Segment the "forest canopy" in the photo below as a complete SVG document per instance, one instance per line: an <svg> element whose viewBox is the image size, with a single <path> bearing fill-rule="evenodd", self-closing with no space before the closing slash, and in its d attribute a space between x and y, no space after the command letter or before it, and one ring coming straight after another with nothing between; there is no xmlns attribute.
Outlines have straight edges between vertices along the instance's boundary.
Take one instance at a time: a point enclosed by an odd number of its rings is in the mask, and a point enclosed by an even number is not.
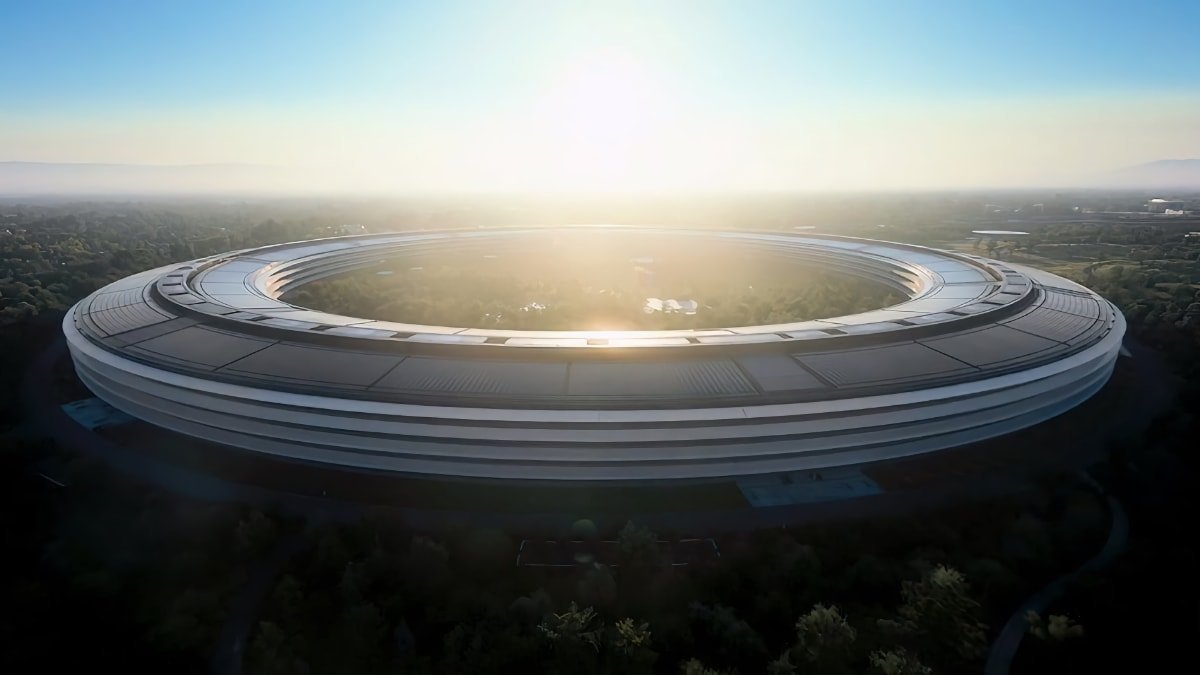
<svg viewBox="0 0 1200 675"><path fill-rule="evenodd" d="M849 276L785 262L757 260L734 253L717 268L688 256L598 260L567 255L541 261L533 256L479 257L455 256L417 264L408 259L389 259L356 271L312 282L282 296L284 301L304 307L344 315L405 323L525 330L641 330L692 329L793 322L852 314L902 302L905 296L885 286Z"/></svg>

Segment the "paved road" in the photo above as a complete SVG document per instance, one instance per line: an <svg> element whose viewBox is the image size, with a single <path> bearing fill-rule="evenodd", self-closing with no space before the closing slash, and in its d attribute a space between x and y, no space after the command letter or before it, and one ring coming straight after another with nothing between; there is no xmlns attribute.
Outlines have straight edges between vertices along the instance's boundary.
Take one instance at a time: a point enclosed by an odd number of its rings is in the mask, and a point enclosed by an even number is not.
<svg viewBox="0 0 1200 675"><path fill-rule="evenodd" d="M1129 526L1128 516L1120 503L1085 473L1084 478L1105 498L1111 521L1109 536L1101 550L1077 569L1065 574L1027 599L1011 616L990 647L984 675L1006 675L1028 630L1025 614L1032 609L1040 613L1065 591L1068 585L1083 574L1104 567L1123 551L1128 542ZM1173 399L1173 374L1151 349L1128 338L1124 344L1130 355L1134 378L1130 385L1140 392L1134 403L1122 412L1122 422L1115 427L1126 436L1132 436L1147 428L1154 418L1168 409Z"/></svg>
<svg viewBox="0 0 1200 675"><path fill-rule="evenodd" d="M1007 675L1023 639L1028 631L1026 615L1031 610L1042 614L1052 602L1064 594L1069 585L1086 573L1103 568L1124 551L1128 542L1129 524L1127 515L1121 504L1085 473L1085 479L1105 497L1111 520L1109 535L1104 545L1096 555L1074 570L1058 578L1024 601L1011 616L990 647L984 671L985 675Z"/></svg>

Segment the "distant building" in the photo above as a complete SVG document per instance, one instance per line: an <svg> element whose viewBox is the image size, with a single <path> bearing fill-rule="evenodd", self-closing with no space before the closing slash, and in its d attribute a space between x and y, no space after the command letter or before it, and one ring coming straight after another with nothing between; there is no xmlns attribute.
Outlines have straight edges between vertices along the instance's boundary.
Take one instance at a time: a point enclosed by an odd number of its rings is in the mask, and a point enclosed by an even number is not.
<svg viewBox="0 0 1200 675"><path fill-rule="evenodd" d="M655 259L652 257L639 257L630 259L630 262L633 266L634 282L637 287L645 289L654 289L657 285L657 276L655 270Z"/></svg>
<svg viewBox="0 0 1200 675"><path fill-rule="evenodd" d="M664 300L652 297L646 298L643 308L643 312L647 314L652 314L657 312L668 313L680 313L688 315L693 315L697 313L699 305L697 301L689 299L685 300L668 299Z"/></svg>
<svg viewBox="0 0 1200 675"><path fill-rule="evenodd" d="M1168 211L1178 211L1182 212L1185 204L1182 200L1170 200L1159 198L1150 199L1147 205L1148 211L1152 213L1165 213Z"/></svg>

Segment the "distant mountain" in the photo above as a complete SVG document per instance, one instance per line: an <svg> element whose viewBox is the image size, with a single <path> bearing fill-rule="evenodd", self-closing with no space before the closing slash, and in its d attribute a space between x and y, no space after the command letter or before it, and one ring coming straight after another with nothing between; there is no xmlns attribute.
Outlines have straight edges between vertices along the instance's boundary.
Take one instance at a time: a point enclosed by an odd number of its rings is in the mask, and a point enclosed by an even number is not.
<svg viewBox="0 0 1200 675"><path fill-rule="evenodd" d="M63 194L91 195L106 194L137 195L164 194L219 194L264 193L294 191L304 183L304 171L280 167L249 164L145 165L134 164L0 162L0 196L21 196Z"/></svg>
<svg viewBox="0 0 1200 675"><path fill-rule="evenodd" d="M1114 171L1099 177L1097 184L1104 187L1154 189L1183 189L1200 190L1200 159L1173 159L1154 161Z"/></svg>

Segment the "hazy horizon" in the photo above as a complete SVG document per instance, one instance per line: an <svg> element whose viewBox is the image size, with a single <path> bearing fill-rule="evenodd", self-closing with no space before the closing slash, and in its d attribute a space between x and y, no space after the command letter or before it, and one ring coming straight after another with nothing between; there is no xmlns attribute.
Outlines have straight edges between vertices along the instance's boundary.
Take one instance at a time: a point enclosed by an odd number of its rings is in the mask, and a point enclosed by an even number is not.
<svg viewBox="0 0 1200 675"><path fill-rule="evenodd" d="M947 7L929 2L869 3L560 3L532 2L292 4L268 2L246 7L232 3L87 5L4 3L10 52L32 55L21 67L0 71L8 100L0 115L0 161L186 167L219 165L224 175L193 174L184 191L401 193L446 192L531 194L864 191L1100 186L1105 175L1149 162L1200 157L1200 51L1149 26L1195 24L1200 7L1181 2L1149 9L1114 3L1006 3L1002 6ZM150 192L178 189L174 179L115 175L94 184L98 194L142 181ZM60 190L53 176L32 177L32 193ZM17 193L11 176L0 194Z"/></svg>

